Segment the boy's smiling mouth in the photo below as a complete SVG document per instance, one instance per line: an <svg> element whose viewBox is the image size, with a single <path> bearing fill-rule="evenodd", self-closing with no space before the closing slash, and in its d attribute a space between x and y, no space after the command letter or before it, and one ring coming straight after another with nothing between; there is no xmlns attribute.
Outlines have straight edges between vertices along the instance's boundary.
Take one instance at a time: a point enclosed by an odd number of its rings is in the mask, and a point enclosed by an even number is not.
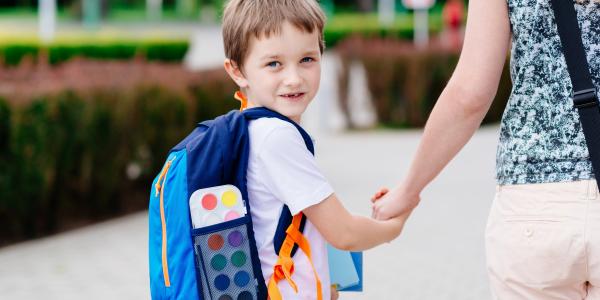
<svg viewBox="0 0 600 300"><path fill-rule="evenodd" d="M302 92L297 92L299 93L294 93L282 94L279 96L285 98L289 100L297 100L301 98L306 94Z"/></svg>

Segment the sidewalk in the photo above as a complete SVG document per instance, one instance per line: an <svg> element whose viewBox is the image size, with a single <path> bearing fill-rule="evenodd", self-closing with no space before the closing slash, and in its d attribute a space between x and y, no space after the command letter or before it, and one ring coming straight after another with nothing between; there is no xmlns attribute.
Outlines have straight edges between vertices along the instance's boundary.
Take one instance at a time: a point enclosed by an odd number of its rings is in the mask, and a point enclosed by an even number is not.
<svg viewBox="0 0 600 300"><path fill-rule="evenodd" d="M365 253L365 293L342 294L341 299L394 299L481 300L490 299L484 261L483 235L487 213L494 193L493 166L498 127L489 127L480 130L461 153L429 188L423 193L423 201L409 221L402 236L396 241ZM143 212L78 230L0 249L0 294L3 299L149 299L147 253L147 213ZM315 135L318 161L344 203L353 212L368 215L370 211L369 198L381 185L391 185L405 173L416 148L421 131L372 131L355 133Z"/></svg>

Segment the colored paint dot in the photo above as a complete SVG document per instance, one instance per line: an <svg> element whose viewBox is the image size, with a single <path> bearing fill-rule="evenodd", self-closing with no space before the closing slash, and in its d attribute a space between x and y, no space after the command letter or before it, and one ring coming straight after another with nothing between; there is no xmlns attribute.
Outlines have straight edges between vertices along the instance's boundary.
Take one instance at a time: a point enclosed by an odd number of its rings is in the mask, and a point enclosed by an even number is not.
<svg viewBox="0 0 600 300"><path fill-rule="evenodd" d="M226 294L221 296L217 299L220 300L232 300L234 299L230 296Z"/></svg>
<svg viewBox="0 0 600 300"><path fill-rule="evenodd" d="M216 255L212 258L211 263L212 268L216 270L216 271L220 271L224 269L225 268L227 264L227 260L226 257L220 254Z"/></svg>
<svg viewBox="0 0 600 300"><path fill-rule="evenodd" d="M218 290L223 291L225 290L229 287L230 283L230 279L226 275L220 274L222 275L219 275L215 278L214 283L215 286Z"/></svg>
<svg viewBox="0 0 600 300"><path fill-rule="evenodd" d="M213 210L217 205L217 199L215 195L211 194L206 194L202 199L202 205L204 209L209 210Z"/></svg>
<svg viewBox="0 0 600 300"><path fill-rule="evenodd" d="M241 232L236 230L234 231L232 231L228 236L228 241L231 246L235 247L239 247L243 242L244 238Z"/></svg>
<svg viewBox="0 0 600 300"><path fill-rule="evenodd" d="M246 291L243 292L239 294L237 299L240 300L252 300L253 298L252 299L252 294L250 292Z"/></svg>
<svg viewBox="0 0 600 300"><path fill-rule="evenodd" d="M220 250L224 244L224 240L222 236L218 234L214 234L210 236L208 240L208 245L211 250L216 251Z"/></svg>
<svg viewBox="0 0 600 300"><path fill-rule="evenodd" d="M237 212L232 210L232 211L227 212L224 219L227 221L239 218L240 216L241 215Z"/></svg>
<svg viewBox="0 0 600 300"><path fill-rule="evenodd" d="M225 206L229 207L233 207L237 202L237 197L236 193L230 190L225 192L224 192L222 196L222 201Z"/></svg>
<svg viewBox="0 0 600 300"><path fill-rule="evenodd" d="M236 252L232 254L231 259L232 264L237 267L242 267L246 262L247 258L246 254L242 251L236 251Z"/></svg>
<svg viewBox="0 0 600 300"><path fill-rule="evenodd" d="M235 284L239 287L241 288L245 286L249 283L250 279L250 277L248 273L244 271L239 271L239 272L235 274L234 279Z"/></svg>

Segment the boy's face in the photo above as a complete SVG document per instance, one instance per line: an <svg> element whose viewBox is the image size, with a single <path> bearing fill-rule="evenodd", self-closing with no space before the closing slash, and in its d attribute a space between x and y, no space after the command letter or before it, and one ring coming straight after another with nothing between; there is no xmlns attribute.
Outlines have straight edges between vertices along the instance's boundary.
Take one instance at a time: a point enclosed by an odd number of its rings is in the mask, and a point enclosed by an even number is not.
<svg viewBox="0 0 600 300"><path fill-rule="evenodd" d="M248 100L248 107L263 106L275 111L299 123L302 114L314 97L319 87L320 79L320 63L321 57L317 29L310 33L306 33L287 22L282 25L280 34L273 34L269 37L253 38L251 42L249 51L241 71L228 65L227 60L225 66L228 72L241 88Z"/></svg>

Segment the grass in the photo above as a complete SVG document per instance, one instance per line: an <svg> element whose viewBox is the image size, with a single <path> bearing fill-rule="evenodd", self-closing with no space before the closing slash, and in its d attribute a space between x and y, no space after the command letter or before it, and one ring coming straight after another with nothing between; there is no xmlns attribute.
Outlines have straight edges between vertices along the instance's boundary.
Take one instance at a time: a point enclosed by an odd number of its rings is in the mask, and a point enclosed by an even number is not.
<svg viewBox="0 0 600 300"><path fill-rule="evenodd" d="M38 17L37 13L37 9L31 8L25 8L19 7L21 8L0 8L0 20L6 21L9 20L28 20L35 21ZM70 12L64 9L59 9L57 12L57 20L67 20L72 19Z"/></svg>
<svg viewBox="0 0 600 300"><path fill-rule="evenodd" d="M379 23L378 15L375 13L362 14L356 13L340 13L336 14L328 20L327 29L337 31L342 30L347 31L372 31L381 29L382 27ZM409 12L396 13L395 22L388 29L393 29L404 30L413 28L413 15ZM433 11L429 15L429 24L432 29L439 29L442 25L441 13Z"/></svg>

